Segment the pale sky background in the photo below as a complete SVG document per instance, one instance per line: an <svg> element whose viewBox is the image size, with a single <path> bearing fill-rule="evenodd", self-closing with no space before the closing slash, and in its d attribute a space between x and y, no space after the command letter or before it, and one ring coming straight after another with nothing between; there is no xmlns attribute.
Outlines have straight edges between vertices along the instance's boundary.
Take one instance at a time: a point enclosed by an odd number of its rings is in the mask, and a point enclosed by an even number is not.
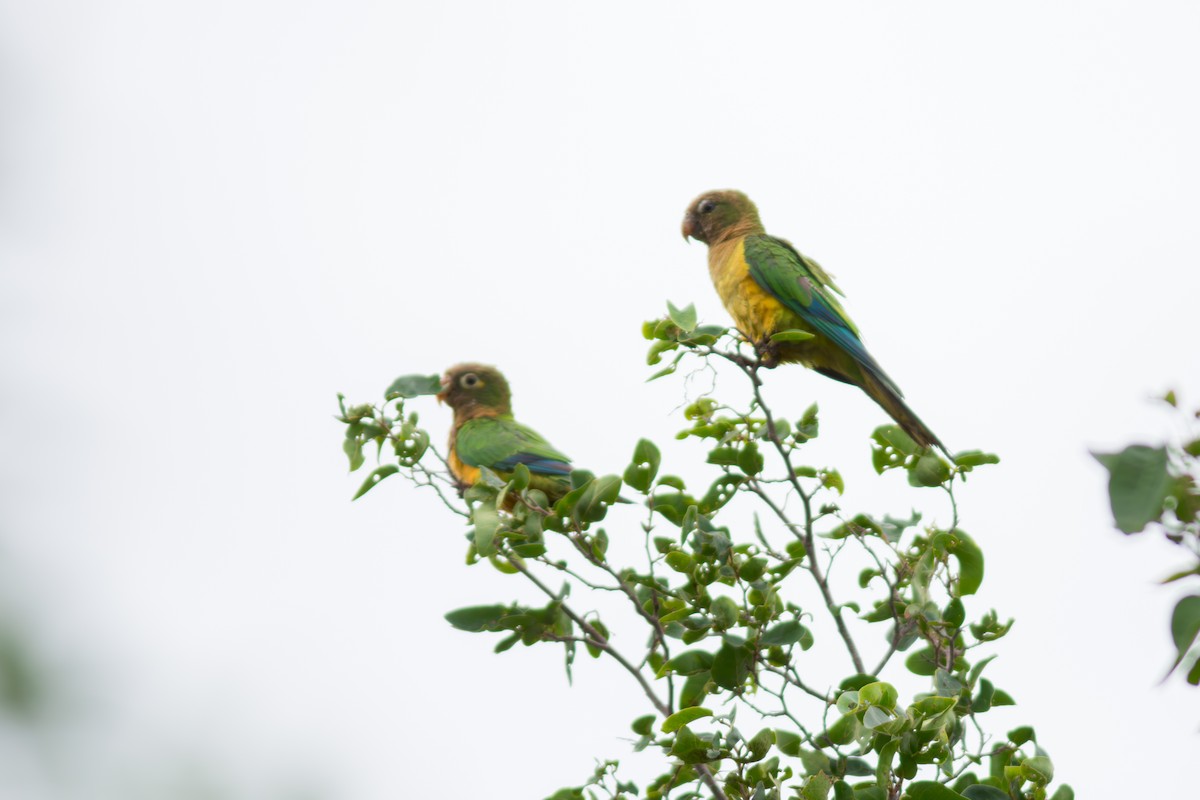
<svg viewBox="0 0 1200 800"><path fill-rule="evenodd" d="M1188 2L1001 3L642 3L88 2L0 1L0 600L31 629L52 677L69 695L70 734L28 745L0 730L0 792L6 799L540 797L586 778L596 757L628 758L628 722L648 710L638 691L615 666L583 658L568 688L557 650L533 648L492 656L495 639L453 631L441 615L465 604L538 598L516 579L465 564L461 525L434 498L395 479L352 505L360 474L347 477L334 394L372 401L395 376L474 359L502 366L513 384L517 414L589 468L620 472L640 435L666 440L674 472L701 450L669 438L680 426L681 379L646 384L641 321L693 300L705 322L728 322L705 272L705 247L679 240L684 206L707 188L740 187L758 201L765 223L836 273L869 346L925 420L953 449L993 449L1004 459L962 489L962 521L988 555L988 581L969 609L1018 618L988 674L1021 704L987 721L994 733L1028 722L1080 798L1170 796L1195 785L1200 695L1177 679L1158 685L1171 657L1167 617L1182 588L1156 585L1180 560L1155 537L1125 539L1111 527L1103 472L1086 451L1177 435L1180 425L1150 398L1171 387L1200 405L1197 310L1200 239L1200 7ZM769 397L789 417L818 400L824 429L808 460L842 468L849 507L882 514L917 506L944 523L941 499L870 471L867 434L886 417L862 394L795 367L768 376ZM430 401L416 407L439 442L450 417ZM636 779L661 761L629 758ZM215 794L186 794L197 780Z"/></svg>

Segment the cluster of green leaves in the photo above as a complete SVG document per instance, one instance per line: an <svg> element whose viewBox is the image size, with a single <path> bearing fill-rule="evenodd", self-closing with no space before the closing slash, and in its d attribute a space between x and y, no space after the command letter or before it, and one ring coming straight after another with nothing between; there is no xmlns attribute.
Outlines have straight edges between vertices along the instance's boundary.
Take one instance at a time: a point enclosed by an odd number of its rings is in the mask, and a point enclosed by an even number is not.
<svg viewBox="0 0 1200 800"><path fill-rule="evenodd" d="M346 425L343 449L350 462L350 471L356 471L365 464L364 450L370 443L375 443L377 459L381 459L383 446L390 442L397 462L382 464L371 472L355 494L354 499L361 497L389 476L397 474L403 469L411 470L418 465L428 449L430 441L428 434L418 426L419 418L415 412L405 415L404 403L406 399L428 394L436 394L440 387L438 376L404 376L393 382L385 392L385 403L380 407L370 404L361 404L347 408L344 395L338 394L340 415L336 418ZM387 404L394 402L394 409Z"/></svg>
<svg viewBox="0 0 1200 800"><path fill-rule="evenodd" d="M819 409L813 404L796 417L777 416L762 398L761 364L734 334L714 326L698 326L694 309L669 307L669 317L644 325L652 365L674 352L665 376L692 357L703 368L730 364L747 378L751 396L740 409L705 394L684 408L685 427L677 437L703 442L710 475L697 491L665 469L661 446L642 438L622 476L572 473L572 490L552 504L521 466L505 481L484 469L481 480L462 494L469 520L468 559L529 580L549 601L546 605L500 604L458 609L446 618L462 631L502 633L496 650L550 643L565 646L568 675L579 644L593 657L610 659L631 675L651 705L632 725L638 749L659 748L668 767L639 792L650 800L660 798L892 800L896 798L1045 800L1054 770L1028 727L995 739L984 734L982 715L1014 700L982 674L995 655L976 658L976 649L1000 640L1012 625L991 611L969 619L965 602L984 580L984 554L959 524L953 487L975 469L999 460L976 450L956 454L952 463L921 449L895 425L881 426L872 436L872 459L877 473L902 472L912 486L944 493L951 518L947 524L921 526L921 514L900 518L843 511L845 480L834 468L802 463L805 445L820 435ZM646 647L622 653L595 610L577 608L571 591L581 588L624 596L632 618L648 632ZM397 412L359 406L341 416L359 439L427 443L395 397ZM611 561L608 514L623 491L637 495L645 509L639 526L622 525L619 536L642 538L645 561L621 564ZM637 797L639 787L616 778L617 762L605 760L588 783L559 791L551 800ZM418 483L438 486L438 469L424 466L437 451L408 465L396 449L399 470ZM927 689L903 700L892 671L927 683ZM817 675L840 649L848 660L845 673ZM857 567L858 582L830 580L835 561L840 572ZM804 655L819 645L831 654L818 662ZM1052 800L1074 797L1063 785ZM738 718L754 722L757 730L743 730ZM866 663L867 640L877 663Z"/></svg>
<svg viewBox="0 0 1200 800"><path fill-rule="evenodd" d="M1162 532L1166 540L1183 549L1192 563L1176 571L1162 582L1196 581L1200 576L1200 432L1196 422L1200 417L1200 408L1189 413L1191 434L1184 443L1153 447L1139 444L1129 445L1120 452L1092 454L1109 472L1109 497L1116 526L1125 534L1141 533L1152 526ZM1188 683L1200 686L1200 593L1181 597L1172 612L1171 631L1176 653L1170 672L1182 667ZM1181 413L1175 393L1170 391L1162 400Z"/></svg>

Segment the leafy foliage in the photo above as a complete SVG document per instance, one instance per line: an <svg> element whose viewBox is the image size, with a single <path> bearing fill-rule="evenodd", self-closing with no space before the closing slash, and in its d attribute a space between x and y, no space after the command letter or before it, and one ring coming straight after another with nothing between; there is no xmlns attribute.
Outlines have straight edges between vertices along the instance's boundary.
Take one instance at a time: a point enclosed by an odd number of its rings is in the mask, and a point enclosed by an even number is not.
<svg viewBox="0 0 1200 800"><path fill-rule="evenodd" d="M1164 584L1190 579L1194 585L1200 573L1200 430L1195 421L1200 419L1200 408L1188 415L1191 421L1191 434L1184 443L1154 447L1138 444L1130 445L1116 453L1092 453L1109 473L1109 497L1116 525L1125 534L1141 533L1151 526L1161 531L1167 541L1183 549L1191 563L1165 579ZM1174 608L1170 628L1176 652L1170 673L1183 666L1186 679L1191 685L1200 685L1200 594L1191 594L1180 599ZM1169 392L1163 399L1170 407L1179 410L1175 392Z"/></svg>
<svg viewBox="0 0 1200 800"><path fill-rule="evenodd" d="M820 410L812 404L796 416L776 413L764 400L760 361L735 332L699 324L694 307L669 307L669 317L644 324L651 366L671 360L650 379L668 376L690 360L698 369L733 368L749 390L738 406L723 402L709 392L686 405L680 438L703 442L710 475L697 487L664 470L669 459L657 442L639 439L621 476L574 472L571 491L551 505L520 468L507 483L488 473L458 500L440 455L393 384L383 405L340 406L351 470L360 468L368 441L395 453L360 489L358 497L394 473L437 491L450 510L467 518L468 563L484 562L529 582L548 601L544 607L496 604L459 609L445 616L458 630L501 635L495 650L547 644L563 647L568 675L579 648L624 670L649 703L648 713L631 722L638 750L657 748L666 763L663 773L642 788L616 778L618 762L604 760L585 784L557 791L549 800L599 797L882 800L901 798L1046 799L1054 767L1028 726L995 737L985 733L986 713L1014 700L983 674L995 655L976 654L1005 636L1012 624L990 610L971 618L965 601L977 592L985 575L983 550L960 526L954 486L998 458L975 450L956 453L952 464L918 446L895 425L880 426L872 436L872 462L878 474L897 473L920 492L937 491L946 501L948 522L922 525L922 515L880 516L843 509L847 486L837 469L806 463L805 445L820 435ZM620 651L597 612L582 610L591 591L622 596L648 643ZM602 524L643 540L645 558L621 564L610 551L610 535ZM805 653L818 646L845 653L848 673L823 675ZM610 513L622 491L644 504L639 531ZM924 681L925 690L906 698L897 684ZM833 567L859 581L830 580ZM1065 785L1053 793L1054 800L1073 796Z"/></svg>

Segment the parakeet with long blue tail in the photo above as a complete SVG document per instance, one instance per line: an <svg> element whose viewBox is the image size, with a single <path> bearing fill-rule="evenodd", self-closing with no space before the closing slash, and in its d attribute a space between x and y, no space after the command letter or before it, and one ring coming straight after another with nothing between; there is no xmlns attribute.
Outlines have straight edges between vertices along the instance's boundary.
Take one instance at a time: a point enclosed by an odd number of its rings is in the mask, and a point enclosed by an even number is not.
<svg viewBox="0 0 1200 800"><path fill-rule="evenodd" d="M919 446L945 448L938 438L905 403L900 389L863 346L858 330L834 296L843 294L821 267L785 240L767 234L754 203L741 191L723 190L703 193L690 204L683 220L682 235L707 243L709 272L720 298L741 332L754 343L763 362L770 368L781 362L798 362L836 380L858 386L885 410ZM773 341L772 336L789 330L812 334L810 339Z"/></svg>
<svg viewBox="0 0 1200 800"><path fill-rule="evenodd" d="M478 483L481 467L486 467L507 481L518 464L525 464L531 475L531 488L541 489L552 503L570 490L571 461L568 457L550 445L540 434L515 420L512 413L510 388L504 376L494 367L473 363L463 363L450 368L441 379L442 390L436 397L453 408L454 416L449 442L447 463L462 489Z"/></svg>

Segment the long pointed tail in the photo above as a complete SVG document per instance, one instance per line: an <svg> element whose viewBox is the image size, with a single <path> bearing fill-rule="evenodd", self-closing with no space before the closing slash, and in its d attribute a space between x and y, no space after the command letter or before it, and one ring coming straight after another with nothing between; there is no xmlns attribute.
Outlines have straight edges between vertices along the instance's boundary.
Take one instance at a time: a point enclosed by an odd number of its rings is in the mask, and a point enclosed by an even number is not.
<svg viewBox="0 0 1200 800"><path fill-rule="evenodd" d="M944 445L930 429L912 410L895 391L874 378L864 370L862 389L884 409L917 444L923 447L937 447L949 457L949 452Z"/></svg>

